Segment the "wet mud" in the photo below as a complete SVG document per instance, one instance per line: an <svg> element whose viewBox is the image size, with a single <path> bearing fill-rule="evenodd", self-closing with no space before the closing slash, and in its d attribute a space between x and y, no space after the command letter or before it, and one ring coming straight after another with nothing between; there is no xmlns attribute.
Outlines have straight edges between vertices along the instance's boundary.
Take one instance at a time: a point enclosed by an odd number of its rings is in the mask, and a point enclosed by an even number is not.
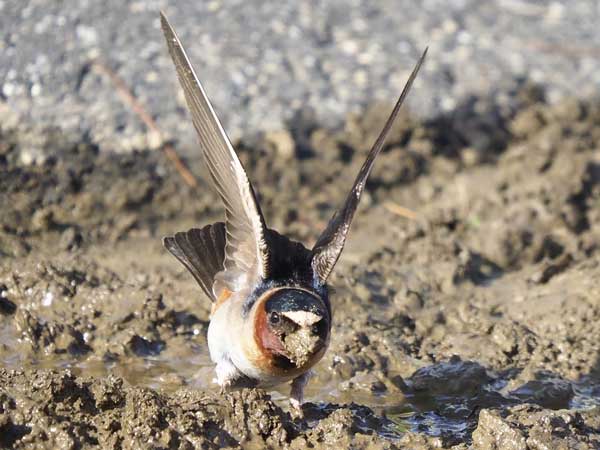
<svg viewBox="0 0 600 450"><path fill-rule="evenodd" d="M47 130L33 132L16 124L0 129L0 448L306 448L525 449L558 448L600 449L600 102L567 100L550 106L537 88L526 85L509 94L514 101L509 109L491 99L472 99L447 115L420 122L406 113L395 128L369 182L345 252L332 278L333 329L331 344L308 386L303 418L290 413L287 403L288 385L269 392L249 388L223 395L215 385L205 340L210 305L192 279L161 246L161 236L221 219L222 211L197 156L187 160L201 180L198 189L188 189L159 151L115 155L99 152L95 145ZM350 116L341 130L325 130L301 117L286 130L237 143L240 155L257 189L268 225L311 245L343 198L390 109L388 105L375 105L362 115Z"/></svg>

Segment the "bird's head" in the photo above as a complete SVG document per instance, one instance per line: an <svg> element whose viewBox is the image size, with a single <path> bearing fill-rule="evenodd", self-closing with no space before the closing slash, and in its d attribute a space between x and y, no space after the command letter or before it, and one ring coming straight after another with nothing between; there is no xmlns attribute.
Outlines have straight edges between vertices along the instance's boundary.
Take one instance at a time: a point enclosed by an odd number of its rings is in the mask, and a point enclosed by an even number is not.
<svg viewBox="0 0 600 450"><path fill-rule="evenodd" d="M318 361L323 354L329 342L330 327L331 323L329 311L324 302L316 293L300 288L286 288L273 288L262 296L262 301L258 303L255 324L255 338L259 347L270 357L278 367L292 369L308 369Z"/></svg>

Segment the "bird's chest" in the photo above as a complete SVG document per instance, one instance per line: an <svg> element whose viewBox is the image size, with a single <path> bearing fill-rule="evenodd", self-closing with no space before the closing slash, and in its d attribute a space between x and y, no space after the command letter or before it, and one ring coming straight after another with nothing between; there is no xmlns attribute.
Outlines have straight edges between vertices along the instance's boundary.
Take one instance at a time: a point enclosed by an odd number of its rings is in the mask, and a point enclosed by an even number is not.
<svg viewBox="0 0 600 450"><path fill-rule="evenodd" d="M237 313L236 302L240 302L230 296L227 301L217 302L213 305L208 331L207 339L210 355L213 362L218 363L224 359L231 359L231 354L236 352L236 350L242 341L246 339L246 332L244 322L240 314Z"/></svg>
<svg viewBox="0 0 600 450"><path fill-rule="evenodd" d="M299 374L296 368L281 367L258 345L255 333L254 322L252 314L242 315L242 301L238 302L231 299L214 310L209 326L207 340L211 358L217 365L224 360L230 360L240 373L256 381L258 386L266 387L289 381Z"/></svg>

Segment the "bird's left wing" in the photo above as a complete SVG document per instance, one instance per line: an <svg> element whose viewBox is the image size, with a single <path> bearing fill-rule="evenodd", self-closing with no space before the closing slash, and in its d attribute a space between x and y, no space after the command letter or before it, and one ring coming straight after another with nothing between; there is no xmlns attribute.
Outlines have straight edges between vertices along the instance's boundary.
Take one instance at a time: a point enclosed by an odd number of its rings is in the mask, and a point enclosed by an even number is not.
<svg viewBox="0 0 600 450"><path fill-rule="evenodd" d="M318 239L312 250L312 268L322 282L326 281L342 252L353 217L358 205L368 177L372 169L375 160L383 147L386 138L414 81L427 53L427 48L417 63L408 79L400 96L382 131L375 142L362 166L344 203L340 209L336 211L329 223Z"/></svg>

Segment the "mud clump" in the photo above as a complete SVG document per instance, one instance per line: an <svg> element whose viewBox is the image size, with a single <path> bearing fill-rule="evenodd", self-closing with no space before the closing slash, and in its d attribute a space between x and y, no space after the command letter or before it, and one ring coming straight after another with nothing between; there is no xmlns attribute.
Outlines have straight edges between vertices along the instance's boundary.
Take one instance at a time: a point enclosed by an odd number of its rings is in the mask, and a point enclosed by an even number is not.
<svg viewBox="0 0 600 450"><path fill-rule="evenodd" d="M309 447L451 449L600 448L600 303L597 286L600 275L600 102L569 101L549 106L538 90L525 87L512 95L511 109L490 99L475 99L442 116L419 122L406 113L394 128L370 179L344 255L331 278L333 315L331 344L307 388L303 419L287 413L288 385L270 393L251 388L221 395L211 380L214 376L205 341L211 306L188 274L161 248L161 236L222 219L218 196L208 187L205 169L197 157L187 161L199 176L199 189L188 189L159 152L146 151L122 155L99 152L94 142L78 142L49 130L34 159L28 154L28 129L1 130L0 146L0 446L8 448L304 448ZM258 191L268 225L308 244L313 242L345 194L390 109L376 104L364 114L350 116L342 129L333 131L306 124L235 145ZM287 337L285 346L299 364L319 343L303 331Z"/></svg>
<svg viewBox="0 0 600 450"><path fill-rule="evenodd" d="M317 348L321 340L320 337L312 333L311 329L307 327L300 327L298 330L285 336L283 340L283 344L291 362L300 367L306 364Z"/></svg>
<svg viewBox="0 0 600 450"><path fill-rule="evenodd" d="M502 448L521 449L525 450L538 447L542 443L548 448L579 448L592 449L600 447L600 437L597 433L598 419L597 414L581 413L562 410L548 411L536 406L526 405L521 405L511 408L505 412L485 410L480 413L479 422L477 428L473 434L473 444L479 448Z"/></svg>
<svg viewBox="0 0 600 450"><path fill-rule="evenodd" d="M368 410L354 406L347 407L332 405L312 413L308 410L315 427L309 427L305 421L293 419L278 406L262 391L250 389L220 395L216 390L197 390L181 389L169 394L162 394L150 389L128 385L120 378L112 376L101 379L76 377L66 370L61 373L50 371L8 371L1 369L0 374L0 442L3 446L18 448L72 448L76 447L123 448L217 448L245 446L305 448L306 443L327 445L343 435L347 443L378 441L361 423ZM355 437L354 432L360 430L364 433ZM373 418L376 423L382 420Z"/></svg>

